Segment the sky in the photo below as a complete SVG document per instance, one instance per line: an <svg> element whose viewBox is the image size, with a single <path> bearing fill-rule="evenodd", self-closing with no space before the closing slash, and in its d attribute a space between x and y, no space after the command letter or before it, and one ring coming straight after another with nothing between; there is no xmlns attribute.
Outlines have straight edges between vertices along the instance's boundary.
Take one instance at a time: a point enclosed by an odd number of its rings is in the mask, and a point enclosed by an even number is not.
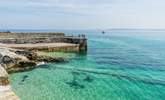
<svg viewBox="0 0 165 100"><path fill-rule="evenodd" d="M123 28L144 28L161 29L165 29L165 0L0 0L0 29L100 29Z"/></svg>

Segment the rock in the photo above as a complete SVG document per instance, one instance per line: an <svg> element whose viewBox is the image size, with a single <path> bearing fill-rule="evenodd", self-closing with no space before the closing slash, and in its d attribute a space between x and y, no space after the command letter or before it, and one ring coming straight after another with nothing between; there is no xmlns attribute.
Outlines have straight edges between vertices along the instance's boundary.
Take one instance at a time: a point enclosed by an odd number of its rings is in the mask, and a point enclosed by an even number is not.
<svg viewBox="0 0 165 100"><path fill-rule="evenodd" d="M4 64L8 64L15 63L14 59L6 55L2 57L2 63Z"/></svg>
<svg viewBox="0 0 165 100"><path fill-rule="evenodd" d="M33 52L21 50L16 50L15 53L19 55L27 56Z"/></svg>
<svg viewBox="0 0 165 100"><path fill-rule="evenodd" d="M18 64L14 65L17 67L23 68L28 67L33 67L37 65L35 62L31 61L19 61Z"/></svg>
<svg viewBox="0 0 165 100"><path fill-rule="evenodd" d="M84 81L91 82L94 80L89 76L85 76L87 77L84 79Z"/></svg>
<svg viewBox="0 0 165 100"><path fill-rule="evenodd" d="M21 55L26 57L30 60L36 59L37 55L37 53L30 51L18 50L14 52L17 53L15 54Z"/></svg>
<svg viewBox="0 0 165 100"><path fill-rule="evenodd" d="M24 71L33 69L37 67L37 63L38 65L41 61L43 63L54 62L65 62L66 60L66 59L59 57L59 58L47 56L48 55L41 55L37 53L32 51L22 50L15 49L5 48L0 48L0 63L2 66L3 67L7 70L7 72L11 73Z"/></svg>
<svg viewBox="0 0 165 100"><path fill-rule="evenodd" d="M25 59L20 57L15 57L17 56L13 57L13 58L7 55L3 56L1 61L1 65L7 70L11 68L17 64L17 62L21 61L22 60L27 61Z"/></svg>
<svg viewBox="0 0 165 100"><path fill-rule="evenodd" d="M9 83L9 76L5 69L0 65L0 85L8 85Z"/></svg>
<svg viewBox="0 0 165 100"><path fill-rule="evenodd" d="M1 61L0 62L4 64L16 63L15 62L15 61L20 60L28 60L25 56L16 54L15 52L16 50L15 49L5 48L0 48L0 59Z"/></svg>
<svg viewBox="0 0 165 100"><path fill-rule="evenodd" d="M0 63L1 65L2 61L3 56L0 52Z"/></svg>
<svg viewBox="0 0 165 100"><path fill-rule="evenodd" d="M81 84L76 80L72 80L71 82L66 82L66 84L67 84L71 87L75 89L84 89L85 87L85 86Z"/></svg>
<svg viewBox="0 0 165 100"><path fill-rule="evenodd" d="M7 69L8 73L22 72L25 71L30 70L36 68L37 64L36 62L30 61L18 61L20 62L16 62L18 63L14 65L14 66Z"/></svg>
<svg viewBox="0 0 165 100"><path fill-rule="evenodd" d="M22 78L21 82L24 82L28 77L28 75L24 75Z"/></svg>
<svg viewBox="0 0 165 100"><path fill-rule="evenodd" d="M54 57L45 56L41 56L37 59L40 61L49 62L65 62L66 60L65 59L61 57L56 57L58 58Z"/></svg>
<svg viewBox="0 0 165 100"><path fill-rule="evenodd" d="M35 69L37 66L28 66L24 67L18 66L20 67L14 67L7 69L7 70L9 74L14 73L27 71ZM15 66L17 66L16 64Z"/></svg>
<svg viewBox="0 0 165 100"><path fill-rule="evenodd" d="M3 56L0 52L0 58L4 57Z"/></svg>
<svg viewBox="0 0 165 100"><path fill-rule="evenodd" d="M20 100L18 96L13 92L10 85L6 86L0 86L0 100Z"/></svg>

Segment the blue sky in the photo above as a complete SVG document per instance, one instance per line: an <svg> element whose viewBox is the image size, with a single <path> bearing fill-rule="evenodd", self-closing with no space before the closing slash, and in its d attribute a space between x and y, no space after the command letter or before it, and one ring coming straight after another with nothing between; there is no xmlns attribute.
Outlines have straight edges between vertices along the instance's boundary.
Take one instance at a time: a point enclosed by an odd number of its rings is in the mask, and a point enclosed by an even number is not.
<svg viewBox="0 0 165 100"><path fill-rule="evenodd" d="M9 28L16 29L95 29L118 28L158 28L165 29L165 0L1 0L0 3L0 28L7 29L11 29Z"/></svg>

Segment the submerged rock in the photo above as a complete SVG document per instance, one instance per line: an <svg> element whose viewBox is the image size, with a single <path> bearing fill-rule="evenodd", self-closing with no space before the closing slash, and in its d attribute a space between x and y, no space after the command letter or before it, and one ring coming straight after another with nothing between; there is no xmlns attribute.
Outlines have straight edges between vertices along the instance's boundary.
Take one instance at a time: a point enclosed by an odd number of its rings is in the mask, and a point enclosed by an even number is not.
<svg viewBox="0 0 165 100"><path fill-rule="evenodd" d="M77 89L81 89L85 88L85 86L81 84L79 83L81 83L77 76L77 75L81 75L79 74L81 73L73 71L72 73L73 77L72 81L70 82L66 82L66 84L67 84L71 87Z"/></svg>
<svg viewBox="0 0 165 100"><path fill-rule="evenodd" d="M28 77L28 75L24 75L21 81L22 82L24 82Z"/></svg>
<svg viewBox="0 0 165 100"><path fill-rule="evenodd" d="M72 75L80 75L80 72L76 71L72 71L72 73L71 71Z"/></svg>
<svg viewBox="0 0 165 100"><path fill-rule="evenodd" d="M71 87L77 89L81 89L85 88L85 86L78 83L78 81L74 80L70 82L66 82L66 84L67 84Z"/></svg>
<svg viewBox="0 0 165 100"><path fill-rule="evenodd" d="M94 80L89 76L86 76L84 80L84 81L91 82Z"/></svg>

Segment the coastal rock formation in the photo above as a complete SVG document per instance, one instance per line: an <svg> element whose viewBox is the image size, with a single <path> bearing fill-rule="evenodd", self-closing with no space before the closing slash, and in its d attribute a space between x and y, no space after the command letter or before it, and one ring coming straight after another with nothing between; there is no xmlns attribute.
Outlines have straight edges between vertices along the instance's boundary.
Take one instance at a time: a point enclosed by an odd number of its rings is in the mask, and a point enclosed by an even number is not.
<svg viewBox="0 0 165 100"><path fill-rule="evenodd" d="M15 53L26 57L28 60L36 62L47 62L45 63L52 62L64 62L67 60L65 58L59 57L52 57L44 55L42 55L38 53L29 51L28 51L19 50L15 51Z"/></svg>
<svg viewBox="0 0 165 100"><path fill-rule="evenodd" d="M43 55L39 55L38 53L30 51L14 49L4 47L0 47L0 100L21 100L15 94L12 90L9 84L9 77L8 73L20 72L36 68L38 64L40 64L42 62L48 63L49 62L60 62L67 61L63 58L49 57L50 56Z"/></svg>
<svg viewBox="0 0 165 100"><path fill-rule="evenodd" d="M17 97L19 96L16 96L16 95L12 90L10 86L9 85L7 86L0 86L0 100L21 100Z"/></svg>
<svg viewBox="0 0 165 100"><path fill-rule="evenodd" d="M29 70L36 68L37 63L32 61L18 61L16 64L11 67L7 69L8 73L21 72Z"/></svg>
<svg viewBox="0 0 165 100"><path fill-rule="evenodd" d="M5 69L8 73L18 72L20 71L24 71L36 68L38 64L40 64L52 62L65 62L68 61L64 58L60 57L53 57L45 55L42 55L36 52L31 51L23 50L14 49L5 47L0 47L0 66ZM2 70L1 70L2 72L4 71Z"/></svg>
<svg viewBox="0 0 165 100"><path fill-rule="evenodd" d="M67 61L63 58L59 57L58 58L56 57L52 57L44 55L39 55L39 54L35 52L22 50L7 48L0 48L0 63L3 68L7 70L8 73L10 73L24 71L36 68L39 63L44 62L46 63L51 62L62 62Z"/></svg>
<svg viewBox="0 0 165 100"><path fill-rule="evenodd" d="M9 83L9 79L8 78L9 76L5 69L0 65L0 85L3 86L10 84Z"/></svg>

